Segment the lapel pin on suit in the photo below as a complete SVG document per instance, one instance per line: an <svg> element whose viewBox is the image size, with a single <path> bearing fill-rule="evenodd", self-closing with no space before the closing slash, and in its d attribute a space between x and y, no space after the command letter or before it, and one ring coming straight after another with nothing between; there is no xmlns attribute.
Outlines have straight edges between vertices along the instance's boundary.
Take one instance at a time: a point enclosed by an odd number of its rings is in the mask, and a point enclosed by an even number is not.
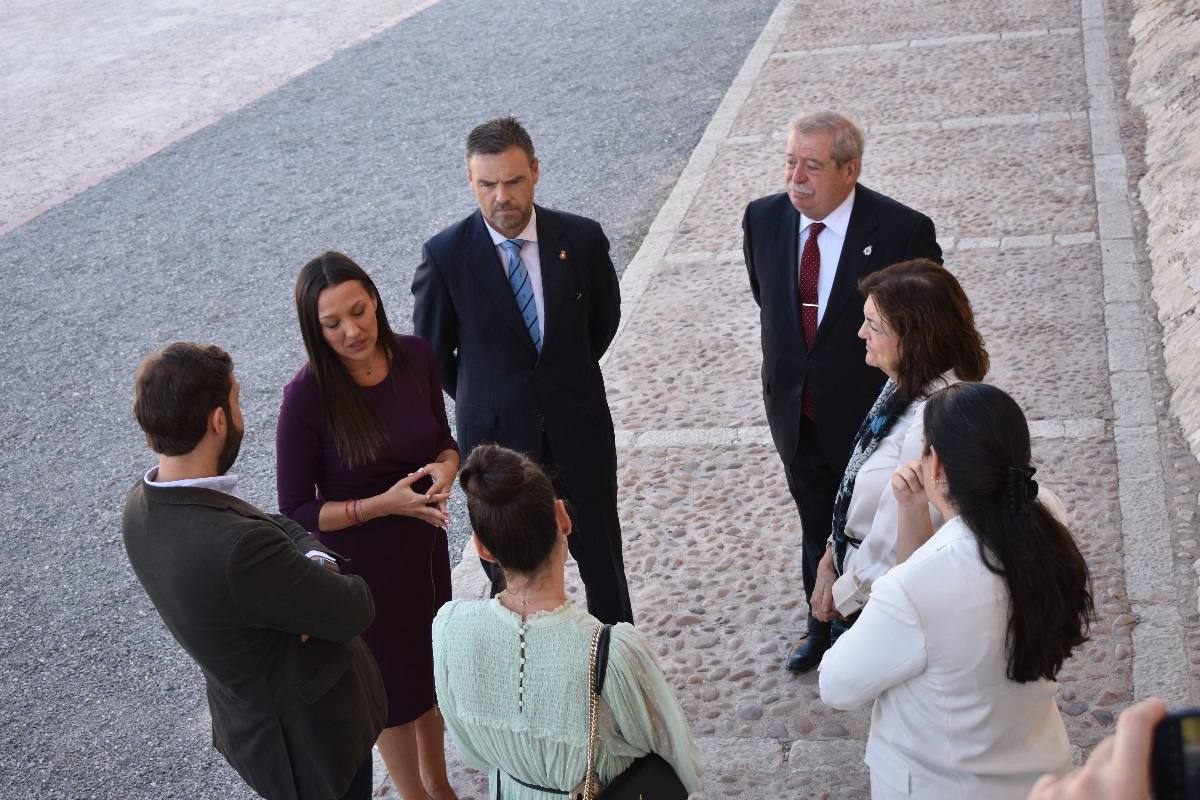
<svg viewBox="0 0 1200 800"><path fill-rule="evenodd" d="M560 249L559 256L560 261L565 261L567 258L567 251L565 250L561 250Z"/></svg>
<svg viewBox="0 0 1200 800"><path fill-rule="evenodd" d="M873 246L869 245L863 249L863 255L868 256L870 256L872 252L872 247Z"/></svg>

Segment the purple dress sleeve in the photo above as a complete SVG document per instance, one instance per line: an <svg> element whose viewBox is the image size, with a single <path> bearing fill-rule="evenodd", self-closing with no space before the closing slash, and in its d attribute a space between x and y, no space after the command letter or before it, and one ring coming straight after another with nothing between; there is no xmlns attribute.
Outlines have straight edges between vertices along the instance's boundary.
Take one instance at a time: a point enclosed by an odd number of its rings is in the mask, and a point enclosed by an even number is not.
<svg viewBox="0 0 1200 800"><path fill-rule="evenodd" d="M445 408L443 389L439 376L434 352L428 342L418 337L408 337L416 345L412 350L417 351L422 362L419 366L425 373L428 380L430 405L439 426L439 438L435 455L449 449L460 452L449 425Z"/></svg>
<svg viewBox="0 0 1200 800"><path fill-rule="evenodd" d="M325 501L317 488L322 452L320 431L321 415L315 387L305 367L284 389L284 396L279 415L276 434L277 496L280 511L310 531L319 532L319 512Z"/></svg>

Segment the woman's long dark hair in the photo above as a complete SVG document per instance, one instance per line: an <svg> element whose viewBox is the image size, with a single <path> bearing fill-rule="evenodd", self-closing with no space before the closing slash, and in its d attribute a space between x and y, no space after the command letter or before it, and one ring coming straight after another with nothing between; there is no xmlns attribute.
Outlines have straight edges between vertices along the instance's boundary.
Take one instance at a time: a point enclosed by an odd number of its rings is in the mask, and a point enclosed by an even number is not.
<svg viewBox="0 0 1200 800"><path fill-rule="evenodd" d="M410 365L396 345L396 338L389 324L379 292L367 273L349 257L339 252L329 251L308 262L301 270L296 282L295 295L298 317L311 371L317 383L326 420L330 427L340 457L351 465L365 464L375 459L386 442L384 424L368 403L347 369L324 339L317 309L319 294L325 289L351 280L360 282L376 303L377 337L392 368L411 373Z"/></svg>
<svg viewBox="0 0 1200 800"><path fill-rule="evenodd" d="M1011 600L1007 636L1008 678L1021 683L1044 678L1052 681L1073 649L1086 641L1093 605L1089 569L1069 531L1033 498L1038 488L1032 478L1030 439L1027 422L1017 403L1000 389L981 383L957 383L931 396L924 409L926 448L934 448L944 467L947 497L977 538L983 563L989 570L1005 579Z"/></svg>
<svg viewBox="0 0 1200 800"><path fill-rule="evenodd" d="M554 491L551 481L538 464L522 453L494 444L480 444L472 450L459 475L460 483L467 496L467 506L473 530L503 568L521 573L535 572L549 557L558 538Z"/></svg>

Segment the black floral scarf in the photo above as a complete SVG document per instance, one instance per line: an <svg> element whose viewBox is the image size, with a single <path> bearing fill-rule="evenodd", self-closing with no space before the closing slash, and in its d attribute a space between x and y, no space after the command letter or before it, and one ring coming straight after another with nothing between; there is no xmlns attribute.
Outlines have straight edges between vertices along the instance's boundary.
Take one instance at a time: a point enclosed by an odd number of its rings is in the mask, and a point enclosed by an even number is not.
<svg viewBox="0 0 1200 800"><path fill-rule="evenodd" d="M883 387L879 395L863 422L854 440L851 456L835 497L832 521L832 536L834 544L834 564L839 575L843 574L843 567L848 546L858 548L860 541L847 536L845 531L849 506L851 501L858 472L880 443L888 434L895 421L905 412L910 402L902 397L895 380L889 379Z"/></svg>

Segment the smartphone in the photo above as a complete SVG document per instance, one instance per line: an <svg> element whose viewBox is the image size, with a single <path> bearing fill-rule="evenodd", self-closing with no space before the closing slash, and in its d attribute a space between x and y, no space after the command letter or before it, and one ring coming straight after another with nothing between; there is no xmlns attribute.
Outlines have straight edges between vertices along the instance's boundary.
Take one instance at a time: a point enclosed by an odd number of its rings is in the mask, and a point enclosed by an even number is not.
<svg viewBox="0 0 1200 800"><path fill-rule="evenodd" d="M1151 755L1151 771L1152 795L1155 800L1200 800L1200 707L1168 714L1157 726L1154 733Z"/></svg>

